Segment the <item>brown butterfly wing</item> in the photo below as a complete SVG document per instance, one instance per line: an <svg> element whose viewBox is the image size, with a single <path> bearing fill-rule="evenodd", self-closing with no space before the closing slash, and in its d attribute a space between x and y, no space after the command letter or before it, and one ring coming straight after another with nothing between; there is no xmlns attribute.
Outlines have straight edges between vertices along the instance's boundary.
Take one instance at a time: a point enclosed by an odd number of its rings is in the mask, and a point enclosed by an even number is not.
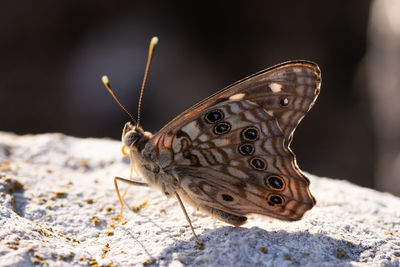
<svg viewBox="0 0 400 267"><path fill-rule="evenodd" d="M315 201L310 192L308 179L300 172L295 162L295 157L288 146L294 129L310 108L319 92L320 78L319 69L315 64L307 62L292 62L279 65L243 80L215 94L181 114L154 136L146 150L152 150L164 170L179 177L180 183L179 193L192 204L215 215L215 211L240 216L250 213L257 213L287 220L300 219L306 211L314 205ZM225 216L216 216L223 220ZM257 136L254 140L254 132ZM233 222L228 219L224 221Z"/></svg>
<svg viewBox="0 0 400 267"><path fill-rule="evenodd" d="M291 138L291 134L305 115L313 105L320 91L321 75L318 65L312 62L306 61L291 61L277 65L254 74L235 83L219 91L188 109L176 117L161 129L157 134L164 134L178 130L201 111L217 103L224 101L236 94L245 93L245 99L255 102L268 111L273 113L285 135L288 140ZM286 98L288 102L285 106ZM281 86L279 91L278 86Z"/></svg>
<svg viewBox="0 0 400 267"><path fill-rule="evenodd" d="M314 204L314 200L308 189L309 182L294 165L294 155L286 146L286 139L279 126L277 120L257 104L246 100L229 100L213 106L197 115L192 122L181 128L174 137L171 147L174 154L174 163L169 169L180 177L181 187L181 193L184 198L201 208L210 208L232 214L242 216L251 213L257 213L286 220L293 220L300 219L306 210L310 209ZM223 118L213 123L207 122L207 115L217 113L223 114ZM248 133L256 133L256 137ZM223 127L229 125L227 129Z"/></svg>

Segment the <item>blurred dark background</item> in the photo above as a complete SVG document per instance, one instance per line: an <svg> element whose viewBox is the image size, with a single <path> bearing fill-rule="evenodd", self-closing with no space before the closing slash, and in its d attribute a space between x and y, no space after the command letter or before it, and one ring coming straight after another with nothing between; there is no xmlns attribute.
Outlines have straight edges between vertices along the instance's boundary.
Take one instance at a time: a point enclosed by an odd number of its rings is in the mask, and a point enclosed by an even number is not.
<svg viewBox="0 0 400 267"><path fill-rule="evenodd" d="M169 1L155 4L148 1L1 1L0 6L0 50L1 130L19 134L57 132L80 137L108 137L120 139L122 127L128 118L105 89L100 78L106 73L122 103L135 115L150 38L156 34L160 39L151 67L144 95L141 123L146 130L156 131L175 116L200 100L235 81L262 69L288 60L305 59L318 63L322 71L322 83L321 94L314 107L297 129L292 146L301 169L322 176L346 179L361 185L372 187L379 185L375 180L379 150L373 115L365 61L370 42L368 36L371 11L371 1L364 0L312 1L233 1L199 5L191 1L176 3ZM391 186L386 187L378 186L381 190L391 190Z"/></svg>

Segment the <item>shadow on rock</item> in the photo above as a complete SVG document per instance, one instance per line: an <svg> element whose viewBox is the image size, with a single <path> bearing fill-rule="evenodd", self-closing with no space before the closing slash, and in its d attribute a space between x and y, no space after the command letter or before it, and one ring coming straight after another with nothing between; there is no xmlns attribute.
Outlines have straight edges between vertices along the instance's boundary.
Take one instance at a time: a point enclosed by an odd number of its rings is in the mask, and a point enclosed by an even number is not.
<svg viewBox="0 0 400 267"><path fill-rule="evenodd" d="M24 196L25 186L18 180L14 178L7 177L6 175L0 174L0 193L4 194L8 194L11 195L11 199L10 199L9 203L3 203L7 206L14 211L18 215L23 217L25 212L25 206L27 205L27 201Z"/></svg>
<svg viewBox="0 0 400 267"><path fill-rule="evenodd" d="M175 246L166 248L157 260L156 264L167 265L173 261L177 260L186 265L225 266L280 266L284 265L289 266L320 266L322 263L336 265L345 265L351 262L359 262L361 253L368 248L350 242L346 240L331 237L322 233L299 232L289 233L283 230L279 231L267 231L257 227L253 227L249 229L245 228L229 226L205 231L199 237L204 243L204 248L198 247L192 237L191 241L179 241Z"/></svg>

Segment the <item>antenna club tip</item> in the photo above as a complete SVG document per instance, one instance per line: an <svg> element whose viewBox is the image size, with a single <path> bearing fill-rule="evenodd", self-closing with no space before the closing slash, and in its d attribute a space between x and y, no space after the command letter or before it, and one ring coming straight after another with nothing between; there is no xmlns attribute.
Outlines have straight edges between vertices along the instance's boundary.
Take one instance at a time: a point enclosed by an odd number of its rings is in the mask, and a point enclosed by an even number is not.
<svg viewBox="0 0 400 267"><path fill-rule="evenodd" d="M151 40L151 42L154 46L157 45L157 44L159 40L160 39L156 36L154 36Z"/></svg>
<svg viewBox="0 0 400 267"><path fill-rule="evenodd" d="M102 82L105 84L109 84L109 80L107 76L105 75L103 76L102 77Z"/></svg>

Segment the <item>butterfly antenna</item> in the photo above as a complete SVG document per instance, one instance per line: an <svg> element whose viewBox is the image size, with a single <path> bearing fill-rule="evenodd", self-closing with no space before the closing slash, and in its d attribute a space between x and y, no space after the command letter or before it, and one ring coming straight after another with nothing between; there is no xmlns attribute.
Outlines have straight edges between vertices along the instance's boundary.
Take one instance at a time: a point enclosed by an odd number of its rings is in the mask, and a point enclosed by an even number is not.
<svg viewBox="0 0 400 267"><path fill-rule="evenodd" d="M140 93L138 105L137 122L137 126L139 125L140 119L141 104L143 96L144 88L147 78L150 64L155 47L157 45L158 41L158 37L153 37L151 40L149 48L148 57L146 65L145 72L144 76Z"/></svg>
<svg viewBox="0 0 400 267"><path fill-rule="evenodd" d="M104 75L102 78L102 81L109 92L113 97L115 100L120 106L129 116L135 125L136 123L136 121L129 111L121 104L114 92L111 88L108 77Z"/></svg>

